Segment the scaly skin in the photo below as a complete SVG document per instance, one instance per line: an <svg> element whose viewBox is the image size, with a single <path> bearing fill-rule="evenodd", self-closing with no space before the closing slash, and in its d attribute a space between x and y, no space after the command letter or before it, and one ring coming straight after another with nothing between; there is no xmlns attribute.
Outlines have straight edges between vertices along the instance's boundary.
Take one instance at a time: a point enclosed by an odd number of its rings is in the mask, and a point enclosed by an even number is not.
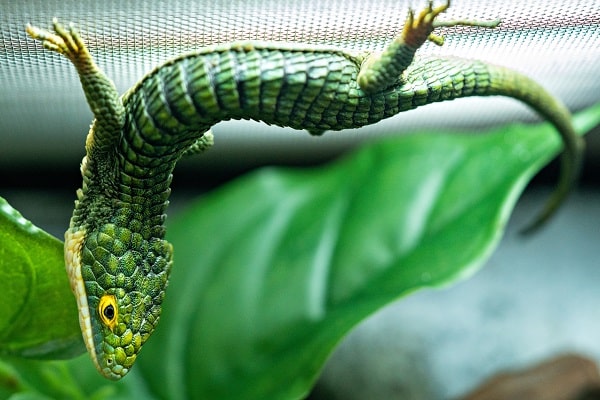
<svg viewBox="0 0 600 400"><path fill-rule="evenodd" d="M164 225L172 170L183 153L203 151L212 144L211 125L227 119L252 119L320 134L327 130L338 130L361 127L421 105L468 96L500 95L513 97L526 103L555 125L564 142L562 172L558 188L537 221L544 222L564 199L578 172L582 148L581 141L573 131L568 110L536 83L517 72L478 61L453 58L414 58L416 50L428 39L441 45L442 39L431 32L438 26L471 25L493 27L497 22L485 23L466 21L439 22L435 18L449 7L449 2L437 8L431 4L416 16L411 11L402 33L381 53L351 54L335 48L319 48L277 43L244 42L208 47L172 60L155 69L120 98L111 80L100 71L74 28L67 30L54 20L54 33L28 26L27 32L49 49L65 55L76 67L88 102L95 118L86 141L86 153L81 166L83 185L79 191L70 227L65 235L65 257L72 288L78 303L82 333L89 352L98 370L107 378L120 379L130 370L142 346L156 327L170 271L172 246L164 240Z"/></svg>

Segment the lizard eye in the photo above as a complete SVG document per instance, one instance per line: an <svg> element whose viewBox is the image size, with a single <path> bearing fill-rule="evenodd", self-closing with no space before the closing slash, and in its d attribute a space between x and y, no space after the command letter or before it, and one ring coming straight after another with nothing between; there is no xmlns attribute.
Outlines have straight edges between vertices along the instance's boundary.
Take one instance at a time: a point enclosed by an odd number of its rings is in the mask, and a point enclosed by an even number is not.
<svg viewBox="0 0 600 400"><path fill-rule="evenodd" d="M117 305L116 299L114 295L107 295L102 296L99 301L98 310L101 321L112 331L117 323L118 310Z"/></svg>

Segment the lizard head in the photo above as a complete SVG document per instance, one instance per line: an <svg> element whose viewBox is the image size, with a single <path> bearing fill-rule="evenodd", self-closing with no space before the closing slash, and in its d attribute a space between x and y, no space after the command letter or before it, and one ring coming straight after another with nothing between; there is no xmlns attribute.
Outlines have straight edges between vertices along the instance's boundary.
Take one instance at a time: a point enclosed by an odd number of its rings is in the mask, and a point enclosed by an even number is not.
<svg viewBox="0 0 600 400"><path fill-rule="evenodd" d="M65 259L71 285L78 304L80 324L85 344L97 369L107 378L117 380L126 375L134 363L138 353L157 325L170 271L172 248L168 242L159 238L145 238L139 233L111 224L104 224L95 230L87 233L84 229L70 230L65 234Z"/></svg>

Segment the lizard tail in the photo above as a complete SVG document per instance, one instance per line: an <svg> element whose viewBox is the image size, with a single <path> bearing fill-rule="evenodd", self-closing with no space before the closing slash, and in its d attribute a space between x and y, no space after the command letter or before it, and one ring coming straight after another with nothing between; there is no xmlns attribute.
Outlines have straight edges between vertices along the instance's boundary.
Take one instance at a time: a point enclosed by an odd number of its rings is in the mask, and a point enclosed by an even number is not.
<svg viewBox="0 0 600 400"><path fill-rule="evenodd" d="M584 140L577 135L572 124L570 112L565 105L530 78L513 70L497 66L487 65L490 79L488 95L499 95L513 97L532 107L536 112L554 125L561 137L563 144L563 152L561 156L561 170L559 180L556 188L542 210L532 222L521 231L526 234L533 232L543 225L556 211L566 198L579 178L584 152Z"/></svg>
<svg viewBox="0 0 600 400"><path fill-rule="evenodd" d="M564 148L561 157L561 171L557 187L537 217L522 232L531 233L543 225L556 211L566 198L578 179L583 158L584 142L574 131L569 110L539 84L525 75L513 70L479 61L452 57L446 58L438 58L422 57L418 62L413 64L403 75L404 84L411 89L404 108L408 109L433 102L473 96L502 96L514 98L528 105L544 118L553 124L562 138Z"/></svg>

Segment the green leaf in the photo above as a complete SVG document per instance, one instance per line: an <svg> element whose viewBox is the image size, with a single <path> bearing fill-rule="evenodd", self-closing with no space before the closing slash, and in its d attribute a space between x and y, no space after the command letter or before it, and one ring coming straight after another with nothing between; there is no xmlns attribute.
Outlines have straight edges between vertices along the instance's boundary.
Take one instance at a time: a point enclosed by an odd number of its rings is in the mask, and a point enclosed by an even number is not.
<svg viewBox="0 0 600 400"><path fill-rule="evenodd" d="M309 390L331 349L356 323L386 303L422 287L445 284L476 271L496 245L517 196L530 177L556 153L560 142L551 126L512 126L479 137L448 134L403 136L367 146L350 157L326 167L302 171L265 169L213 192L169 225L169 237L175 246L175 264L160 327L141 353L138 364L123 381L115 383L104 380L96 371L87 355L68 361L35 361L5 357L9 354L25 357L71 357L84 351L77 321L75 301L67 283L61 243L30 224L4 201L0 200L0 343L0 398L157 398L299 398ZM579 114L575 120L576 130L582 134L600 122L600 105Z"/></svg>
<svg viewBox="0 0 600 400"><path fill-rule="evenodd" d="M86 354L80 357L67 361L41 361L11 358L6 365L0 360L0 398L23 399L103 400L150 399L156 399L148 390L146 383L135 370L128 374L128 378L117 382L110 381L102 377L93 366L89 356Z"/></svg>
<svg viewBox="0 0 600 400"><path fill-rule="evenodd" d="M60 241L36 227L17 212L4 199L0 197L0 294L0 354L34 358L70 358L85 351L79 327L76 303L70 290L64 266L63 246Z"/></svg>
<svg viewBox="0 0 600 400"><path fill-rule="evenodd" d="M205 197L169 225L168 236L175 248L175 264L159 328L142 352L138 364L154 392L165 398L274 399L300 398L307 393L331 350L353 326L385 304L420 288L445 284L476 271L496 247L517 198L529 179L558 152L561 143L552 127L547 124L536 126L512 125L484 135L426 134L396 137L365 147L353 155L324 168L302 171L263 169ZM582 134L600 121L600 105L576 117L576 130Z"/></svg>

